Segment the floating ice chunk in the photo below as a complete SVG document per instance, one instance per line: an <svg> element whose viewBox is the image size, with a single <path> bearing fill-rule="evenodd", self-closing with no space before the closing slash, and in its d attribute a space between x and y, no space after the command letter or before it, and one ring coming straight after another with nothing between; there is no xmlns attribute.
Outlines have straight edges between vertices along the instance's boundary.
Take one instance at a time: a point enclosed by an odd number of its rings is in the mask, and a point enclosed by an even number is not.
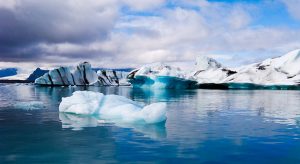
<svg viewBox="0 0 300 164"><path fill-rule="evenodd" d="M76 93L75 91L71 97L62 98L62 102L60 103L59 108L60 112L72 113L77 114L87 115L97 113L99 106L104 96L103 94L94 92L82 91L77 91Z"/></svg>
<svg viewBox="0 0 300 164"><path fill-rule="evenodd" d="M143 119L146 121L144 122L150 123L161 122L165 120L166 120L166 104L164 103L154 103L149 105L148 105L143 108L142 113ZM156 110L153 110L154 109Z"/></svg>
<svg viewBox="0 0 300 164"><path fill-rule="evenodd" d="M124 97L116 95L106 95L106 96L101 93L94 92L88 91L75 91L71 97L63 98L61 103L59 107L60 112L72 113L76 114L89 115L98 115L102 118L112 120L116 120L126 122L142 122L151 124L154 123L162 122L166 120L166 103L154 103L147 106L144 106L138 103Z"/></svg>
<svg viewBox="0 0 300 164"><path fill-rule="evenodd" d="M29 110L37 110L45 108L45 106L43 102L37 101L30 101L28 102L18 102L14 104L14 107L18 109Z"/></svg>

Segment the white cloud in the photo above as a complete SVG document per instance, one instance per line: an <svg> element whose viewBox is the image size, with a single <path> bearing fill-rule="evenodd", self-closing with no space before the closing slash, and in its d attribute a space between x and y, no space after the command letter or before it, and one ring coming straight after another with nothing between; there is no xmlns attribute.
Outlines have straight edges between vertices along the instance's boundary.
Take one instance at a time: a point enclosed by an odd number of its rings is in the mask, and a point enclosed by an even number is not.
<svg viewBox="0 0 300 164"><path fill-rule="evenodd" d="M0 0L0 8L4 8L13 10L16 6L17 4L17 0Z"/></svg>
<svg viewBox="0 0 300 164"><path fill-rule="evenodd" d="M165 0L123 0L124 3L134 10L147 10L152 9L158 7L159 7L165 3Z"/></svg>
<svg viewBox="0 0 300 164"><path fill-rule="evenodd" d="M276 56L293 49L300 48L300 31L296 29L273 27L253 26L252 22L256 19L251 12L258 10L249 4L239 4L213 3L206 1L197 1L193 0L187 1L176 1L177 7L167 8L162 8L165 2L164 0L143 1L135 0L89 0L85 1L77 0L68 0L63 2L56 0L33 3L35 0L24 0L17 4L19 9L14 9L18 17L22 22L35 27L44 33L33 33L33 36L42 36L36 43L21 49L26 52L36 51L41 65L72 65L83 60L91 61L93 65L101 67L138 67L147 63L160 61L183 65L182 62L191 63L199 55L206 55L222 60L230 64L234 63L243 64L267 56ZM142 15L128 15L120 10L125 5L131 9L141 11L148 10L158 16ZM200 10L183 6L187 2ZM25 11L31 11L28 16ZM46 23L51 21L51 27ZM104 36L98 35L102 32ZM244 52L248 54L243 56Z"/></svg>
<svg viewBox="0 0 300 164"><path fill-rule="evenodd" d="M282 1L286 6L289 13L295 18L300 20L300 5L299 0L282 0Z"/></svg>

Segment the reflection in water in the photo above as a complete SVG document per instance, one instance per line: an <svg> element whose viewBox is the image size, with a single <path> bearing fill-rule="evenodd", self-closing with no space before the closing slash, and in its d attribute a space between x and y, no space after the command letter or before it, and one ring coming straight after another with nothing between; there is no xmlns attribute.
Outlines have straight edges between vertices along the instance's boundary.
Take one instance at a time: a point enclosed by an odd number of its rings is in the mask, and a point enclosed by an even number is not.
<svg viewBox="0 0 300 164"><path fill-rule="evenodd" d="M201 90L201 94L197 94L197 104L200 117L205 117L216 112L222 112L226 114L230 114L239 112L241 114L243 113L247 115L254 115L262 117L266 120L284 124L293 125L297 124L296 118L298 118L300 114L300 91L285 91L263 90L243 90L219 91Z"/></svg>
<svg viewBox="0 0 300 164"><path fill-rule="evenodd" d="M64 163L96 163L135 162L139 163L148 162L166 163L171 161L175 163L194 162L196 158L198 163L222 163L226 162L231 163L245 161L249 163L278 163L278 157L282 158L282 163L299 163L300 139L299 117L300 113L300 91L240 90L159 90L133 89L128 87L41 87L30 85L0 85L0 141L5 141L0 143L0 163L20 161L27 163L57 162ZM84 116L68 114L58 112L58 106L62 98L69 96L76 90L87 90L99 92L106 94L118 94L145 104L156 102L166 102L168 106L166 123L161 125L144 125L117 123L112 123L94 116ZM38 108L39 105L30 102L42 102L44 107L39 110L22 110L27 108L15 107L18 103L25 107L29 102L29 107L34 106Z"/></svg>
<svg viewBox="0 0 300 164"><path fill-rule="evenodd" d="M81 130L86 127L97 127L98 125L98 119L96 117L92 116L87 116L71 114L63 113L59 113L59 119L61 120L62 124L62 128L72 128L74 130Z"/></svg>
<svg viewBox="0 0 300 164"><path fill-rule="evenodd" d="M79 115L64 113L59 113L59 119L61 120L62 124L62 128L70 128L74 130L81 130L86 127L94 127L101 126L114 125L123 128L128 128L132 129L136 132L138 132L144 134L144 135L153 139L158 139L166 137L166 132L164 123L158 124L131 124L118 122L113 124L107 121L108 120L103 120L94 116L87 116Z"/></svg>
<svg viewBox="0 0 300 164"><path fill-rule="evenodd" d="M41 110L46 108L46 107L42 101L30 101L28 102L16 102L14 105L15 108L25 110Z"/></svg>

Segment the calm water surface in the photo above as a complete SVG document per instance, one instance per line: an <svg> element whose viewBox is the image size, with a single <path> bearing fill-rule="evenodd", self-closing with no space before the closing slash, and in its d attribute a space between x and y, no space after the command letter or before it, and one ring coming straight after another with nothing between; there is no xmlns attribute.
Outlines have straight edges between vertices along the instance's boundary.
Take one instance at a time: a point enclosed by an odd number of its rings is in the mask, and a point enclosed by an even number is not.
<svg viewBox="0 0 300 164"><path fill-rule="evenodd" d="M268 163L300 163L300 91L236 90L229 91L215 90L171 90L167 91L161 90L154 91L134 89L127 87L93 87L85 88L63 87L39 87L31 85L17 84L0 84L0 163L115 163L119 162L130 163ZM167 102L168 106L167 116L168 118L165 124L156 125L118 124L110 122L100 121L93 117L88 117L59 113L58 106L62 97L70 96L75 90L88 90L110 94L122 95L136 101L148 104L154 102Z"/></svg>

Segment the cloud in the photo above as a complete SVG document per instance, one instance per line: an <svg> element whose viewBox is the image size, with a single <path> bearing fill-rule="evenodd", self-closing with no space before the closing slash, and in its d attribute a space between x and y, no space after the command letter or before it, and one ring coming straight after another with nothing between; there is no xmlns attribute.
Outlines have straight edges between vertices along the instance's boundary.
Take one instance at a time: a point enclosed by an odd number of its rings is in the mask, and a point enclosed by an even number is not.
<svg viewBox="0 0 300 164"><path fill-rule="evenodd" d="M64 1L52 0L39 1L35 0L12 0L10 1L0 1L0 22L5 22L0 25L0 54L2 62L24 62L31 63L38 62L38 65L70 65L82 61L90 61L94 66L105 67L138 67L146 63L163 61L173 63L183 62L190 63L199 55L212 55L223 60L225 64L232 65L244 64L261 58L279 55L296 48L300 48L300 43L298 39L300 35L300 31L286 26L265 26L257 24L255 12L263 9L258 4L232 3L226 3L192 0L188 1L176 0L169 1L161 0L147 1L127 0L88 0L84 1L78 0L68 0ZM132 12L123 11L124 7Z"/></svg>
<svg viewBox="0 0 300 164"><path fill-rule="evenodd" d="M107 0L96 1L90 0L85 1L75 0L68 0L64 1L54 0L39 1L35 0L21 0L17 1L9 1L16 6L9 8L0 8L0 22L6 22L0 24L0 46L1 56L3 60L10 60L14 58L18 58L21 60L29 60L31 56L34 57L32 50L38 48L38 45L42 43L50 44L61 43L79 43L83 44L89 42L105 39L113 27L118 15L118 9L113 1ZM5 3L1 2L2 6Z"/></svg>
<svg viewBox="0 0 300 164"><path fill-rule="evenodd" d="M0 0L0 8L10 9L14 9L17 3L16 0Z"/></svg>
<svg viewBox="0 0 300 164"><path fill-rule="evenodd" d="M282 1L286 6L289 13L295 18L299 20L300 20L300 10L299 12L300 5L298 0L282 0Z"/></svg>
<svg viewBox="0 0 300 164"><path fill-rule="evenodd" d="M251 58L251 54L255 54L256 58L260 58L259 56L269 57L273 55L277 55L282 54L299 46L299 42L297 39L300 34L298 30L286 28L276 27L252 26L252 15L246 11L253 10L253 6L243 5L239 4L235 6L228 6L228 4L220 4L206 4L199 10L193 10L181 7L177 7L173 9L166 9L162 11L160 16L132 16L130 17L126 16L118 21L116 27L120 29L127 29L125 32L115 33L111 39L116 45L120 45L118 54L119 53L128 58L139 63L144 63L140 59L144 58L145 62L163 61L172 62L177 60L184 61L193 61L197 55L208 55L212 53L227 53L227 56L235 56L239 53L250 52L242 57L238 56L235 61L236 65L243 64ZM153 52L165 52L152 58ZM141 34L136 31L147 31L147 33ZM131 31L129 35L127 31ZM227 63L232 65L232 62Z"/></svg>
<svg viewBox="0 0 300 164"><path fill-rule="evenodd" d="M162 6L165 2L165 0L141 0L143 1L139 0L123 0L124 4L129 6L132 10L139 10L137 11L147 10Z"/></svg>

